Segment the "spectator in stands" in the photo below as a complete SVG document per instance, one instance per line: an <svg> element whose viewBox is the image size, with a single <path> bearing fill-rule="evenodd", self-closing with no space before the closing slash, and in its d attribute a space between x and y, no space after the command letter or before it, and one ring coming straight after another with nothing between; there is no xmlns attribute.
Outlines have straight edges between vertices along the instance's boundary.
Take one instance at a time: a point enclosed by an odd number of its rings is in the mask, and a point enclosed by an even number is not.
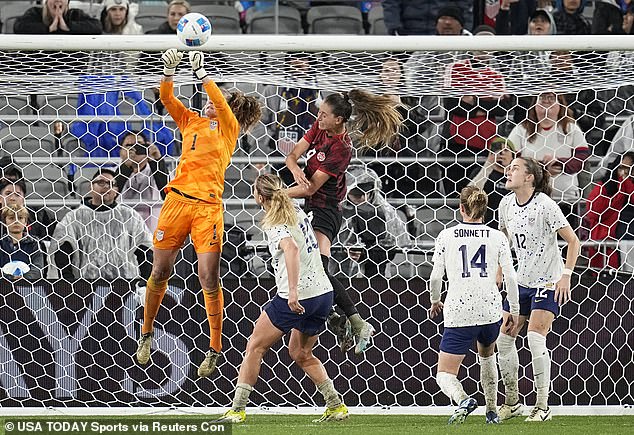
<svg viewBox="0 0 634 435"><path fill-rule="evenodd" d="M86 35L101 34L102 30L101 24L98 20L91 17L80 9L73 9L69 8L69 0L47 0L44 6L35 6L27 9L23 16L19 17L14 24L14 33L19 34L50 34L48 33Z"/></svg>
<svg viewBox="0 0 634 435"><path fill-rule="evenodd" d="M580 200L582 189L579 185L578 174L590 152L582 131L571 116L564 97L553 92L547 91L533 98L527 119L513 129L509 135L508 139L517 146L517 151L524 157L530 157L540 161L547 169L553 180L553 192L551 196L558 204L574 229L578 226L578 216L573 213L574 205Z"/></svg>
<svg viewBox="0 0 634 435"><path fill-rule="evenodd" d="M595 241L617 238L617 229L620 218L627 218L625 214L621 216L622 211L634 193L634 179L631 173L634 162L634 152L629 152L622 155L617 155L608 166L608 172L594 188L587 199L587 212L584 218L584 223L590 230L590 238ZM602 268L606 266L606 260L603 252L607 253L608 258L607 265L615 269L619 269L619 260L617 252L613 248L598 249L589 246L588 251L591 267Z"/></svg>
<svg viewBox="0 0 634 435"><path fill-rule="evenodd" d="M3 207L1 213L1 223L7 234L0 239L0 268L10 262L19 261L24 263L29 267L29 271L23 274L23 277L29 279L40 279L44 274L45 262L44 253L40 246L40 242L29 235L26 231L29 213L25 207L17 204Z"/></svg>
<svg viewBox="0 0 634 435"><path fill-rule="evenodd" d="M488 145L489 155L485 163L480 171L469 184L477 187L487 193L488 199L487 211L485 217L485 223L490 226L497 229L499 221L497 216L499 205L503 197L512 192L505 188L506 178L505 173L506 169L511 163L516 156L516 149L514 144L505 138L498 136L493 139Z"/></svg>
<svg viewBox="0 0 634 435"><path fill-rule="evenodd" d="M91 191L79 208L69 211L56 227L49 250L63 277L71 282L77 279L104 279L111 280L119 278L130 280L140 277L147 279L151 273L152 251L152 236L138 213L130 207L115 202L118 193L115 179L116 173L107 169L100 169L93 177Z"/></svg>
<svg viewBox="0 0 634 435"><path fill-rule="evenodd" d="M615 237L619 240L618 246L621 263L621 272L634 273L634 196L631 192L627 197L622 209L620 211L616 227ZM619 168L621 177L625 180L622 185L627 185L622 190L633 192L632 186L634 183L634 174L633 170L634 166L633 153L629 153L630 159L626 160L624 158Z"/></svg>
<svg viewBox="0 0 634 435"><path fill-rule="evenodd" d="M586 35L591 34L592 28L587 18L582 14L585 6L585 0L556 0L556 9L553 14L553 17L556 24L558 34L563 35Z"/></svg>
<svg viewBox="0 0 634 435"><path fill-rule="evenodd" d="M152 233L155 231L161 206L158 202L166 197L163 190L167 184L168 178L167 168L157 147L151 144L143 134L136 132L129 132L122 138L120 153L121 163L116 172L116 184L122 200L138 201L138 204L131 205L141 216ZM143 204L144 200L151 204Z"/></svg>
<svg viewBox="0 0 634 435"><path fill-rule="evenodd" d="M191 5L185 0L173 0L168 4L167 11L167 20L156 29L146 31L146 34L175 34L177 25L180 19L185 15L191 11Z"/></svg>
<svg viewBox="0 0 634 435"><path fill-rule="evenodd" d="M625 30L631 30L631 19L629 23L623 19L629 2L622 0L596 0L595 5L592 22L592 34L599 35L607 34L618 35L629 33Z"/></svg>
<svg viewBox="0 0 634 435"><path fill-rule="evenodd" d="M22 176L22 172L15 166L13 170L5 171L5 178L0 180L0 207L10 206L14 205L25 206L25 198L27 189L25 180ZM56 224L44 208L40 208L36 210L27 209L29 213L29 217L27 221L27 228L31 236L37 239L44 240L48 240L52 234ZM4 228L2 227L0 234L4 234Z"/></svg>
<svg viewBox="0 0 634 435"><path fill-rule="evenodd" d="M472 25L471 12L473 1L465 0L449 2L437 0L383 0L383 14L388 34L393 35L433 35L438 34L438 12L449 6L461 12L442 16L450 17L457 14L462 22L461 26L470 29ZM468 12L466 18L462 11Z"/></svg>
<svg viewBox="0 0 634 435"><path fill-rule="evenodd" d="M534 14L538 3L534 0L501 0L499 12L496 17L495 26L497 35L524 35L528 33L529 18Z"/></svg>
<svg viewBox="0 0 634 435"><path fill-rule="evenodd" d="M143 27L134 21L134 14L130 9L129 0L104 0L103 9L101 15L101 22L104 34L127 35L136 35L143 34Z"/></svg>
<svg viewBox="0 0 634 435"><path fill-rule="evenodd" d="M443 135L447 140L447 146L441 149L441 156L463 159L470 159L470 163L457 161L447 166L446 175L443 181L445 195L457 195L468 183L476 164L475 157L485 151L489 142L497 133L497 116L505 117L513 104L512 99L507 95L505 81L495 56L488 52L474 52L469 54L469 58L451 64L446 74L445 84L453 95L462 95L458 97L446 97L443 103L447 111L449 121L443 131ZM490 26L482 25L475 29L477 36L492 36L496 33Z"/></svg>
<svg viewBox="0 0 634 435"><path fill-rule="evenodd" d="M602 159L597 170L594 174L594 179L600 179L605 176L609 175L609 164L614 160L614 156L618 155L622 155L628 152L634 152L634 115L632 115L627 118L623 122L616 133L606 154Z"/></svg>
<svg viewBox="0 0 634 435"><path fill-rule="evenodd" d="M357 263L366 277L370 278L379 274L385 276L386 266L395 256L395 248L402 248L411 245L412 241L408 232L406 223L391 204L389 204L381 190L381 183L377 174L373 170L361 165L350 165L347 171L346 178L348 191L346 199L342 203L344 223L338 237L338 242L343 245L345 254L335 255L335 260L342 261L341 270L349 276L355 276Z"/></svg>

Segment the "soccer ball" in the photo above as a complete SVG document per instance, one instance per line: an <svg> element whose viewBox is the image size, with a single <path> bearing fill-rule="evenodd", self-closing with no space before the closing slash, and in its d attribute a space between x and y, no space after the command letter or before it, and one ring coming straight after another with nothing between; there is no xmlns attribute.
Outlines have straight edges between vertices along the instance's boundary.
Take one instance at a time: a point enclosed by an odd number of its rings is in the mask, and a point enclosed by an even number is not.
<svg viewBox="0 0 634 435"><path fill-rule="evenodd" d="M208 18L201 14L197 13L188 13L179 20L177 27L177 35L181 42L187 46L192 47L196 47L204 45L212 34L212 27Z"/></svg>

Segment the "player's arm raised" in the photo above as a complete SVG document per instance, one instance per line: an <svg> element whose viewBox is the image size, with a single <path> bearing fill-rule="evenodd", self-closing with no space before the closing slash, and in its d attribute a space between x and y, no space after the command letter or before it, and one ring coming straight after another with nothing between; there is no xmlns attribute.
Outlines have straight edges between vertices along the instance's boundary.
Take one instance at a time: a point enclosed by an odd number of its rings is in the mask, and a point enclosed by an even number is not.
<svg viewBox="0 0 634 435"><path fill-rule="evenodd" d="M225 97L220 89L206 71L204 67L204 54L199 51L189 51L189 58L192 69L196 77L202 81L205 90L208 96L214 105L218 119L223 128L231 128L239 131L240 128L238 122Z"/></svg>
<svg viewBox="0 0 634 435"><path fill-rule="evenodd" d="M176 49L172 48L167 50L163 53L161 58L164 66L163 71L163 75L160 87L160 99L163 104L169 113L180 128L184 122L184 118L188 111L184 105L179 99L175 97L173 89L173 77L177 67L184 54Z"/></svg>
<svg viewBox="0 0 634 435"><path fill-rule="evenodd" d="M564 272L561 278L555 285L555 300L560 305L562 305L570 299L571 276L577 261L580 250L580 241L570 226L567 226L558 230L558 234L567 242L567 253Z"/></svg>

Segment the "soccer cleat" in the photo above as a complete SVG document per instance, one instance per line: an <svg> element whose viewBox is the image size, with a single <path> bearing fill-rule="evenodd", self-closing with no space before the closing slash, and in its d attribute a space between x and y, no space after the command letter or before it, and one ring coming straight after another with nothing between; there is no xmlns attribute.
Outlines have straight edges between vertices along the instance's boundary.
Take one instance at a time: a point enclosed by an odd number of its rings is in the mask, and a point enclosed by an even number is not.
<svg viewBox="0 0 634 435"><path fill-rule="evenodd" d="M475 399L471 398L466 398L460 402L459 406L453 414L448 420L448 424L462 424L466 419L468 415L474 411L477 407L477 403Z"/></svg>
<svg viewBox="0 0 634 435"><path fill-rule="evenodd" d="M501 422L502 421L507 420L517 416L521 415L522 411L522 406L519 402L514 405L510 405L504 404L500 407L498 411L498 415Z"/></svg>
<svg viewBox="0 0 634 435"><path fill-rule="evenodd" d="M486 412L486 424L499 424L500 422L500 420L498 414L494 411L490 411Z"/></svg>
<svg viewBox="0 0 634 435"><path fill-rule="evenodd" d="M246 414L245 410L240 411L236 411L231 409L226 412L218 419L213 422L220 423L243 423L246 419Z"/></svg>
<svg viewBox="0 0 634 435"><path fill-rule="evenodd" d="M364 352L369 345L371 341L371 337L372 337L375 331L374 327L370 323L366 322L363 327L357 336L357 342L355 348L355 354L360 354Z"/></svg>
<svg viewBox="0 0 634 435"><path fill-rule="evenodd" d="M349 416L348 410L345 404L343 403L333 408L326 408L326 409L320 418L313 420L313 423L320 423L330 421L341 421L347 419Z"/></svg>
<svg viewBox="0 0 634 435"><path fill-rule="evenodd" d="M527 422L541 422L551 420L552 416L550 408L544 410L538 407L534 407L529 415L525 420Z"/></svg>
<svg viewBox="0 0 634 435"><path fill-rule="evenodd" d="M207 353L205 359L201 364L198 369L198 377L207 377L211 375L215 371L217 363L220 357L220 353L216 352L211 348Z"/></svg>
<svg viewBox="0 0 634 435"><path fill-rule="evenodd" d="M342 352L346 352L354 346L354 337L349 319L345 316L341 316L333 310L327 319L329 328L337 338L338 343Z"/></svg>
<svg viewBox="0 0 634 435"><path fill-rule="evenodd" d="M151 347L154 335L154 332L149 332L145 334L142 334L138 341L138 347L136 353L136 357L139 364L144 365L148 363L150 357Z"/></svg>

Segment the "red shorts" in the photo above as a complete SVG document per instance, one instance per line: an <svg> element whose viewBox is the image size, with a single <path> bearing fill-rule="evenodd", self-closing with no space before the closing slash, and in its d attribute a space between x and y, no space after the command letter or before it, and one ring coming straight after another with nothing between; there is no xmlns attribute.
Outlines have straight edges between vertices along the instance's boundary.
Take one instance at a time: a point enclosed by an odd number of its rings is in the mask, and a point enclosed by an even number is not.
<svg viewBox="0 0 634 435"><path fill-rule="evenodd" d="M156 249L175 250L180 249L183 245L187 236L191 234L191 238L197 253L222 252L222 245L224 224L223 217L223 204L211 204L187 198L173 192L169 192L161 208L156 231L154 233L153 244Z"/></svg>

